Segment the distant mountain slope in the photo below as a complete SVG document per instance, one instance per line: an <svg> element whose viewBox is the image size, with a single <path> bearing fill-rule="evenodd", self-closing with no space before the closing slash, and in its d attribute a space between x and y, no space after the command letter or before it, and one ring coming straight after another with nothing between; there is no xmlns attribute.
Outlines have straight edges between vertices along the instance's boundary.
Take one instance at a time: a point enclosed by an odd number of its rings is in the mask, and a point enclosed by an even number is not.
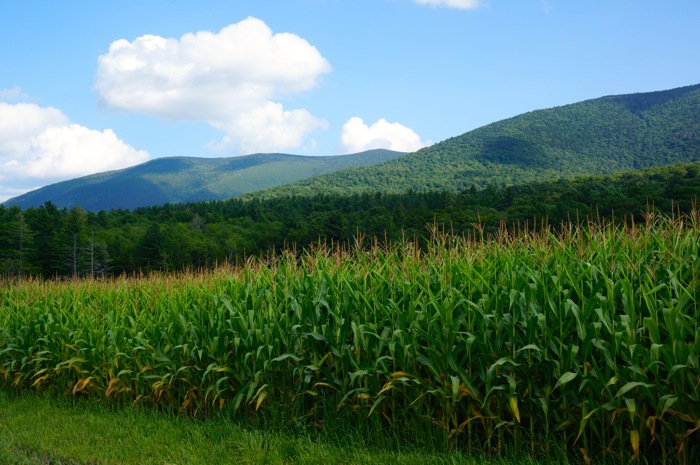
<svg viewBox="0 0 700 465"><path fill-rule="evenodd" d="M321 192L347 193L373 191L392 193L431 190L461 191L472 186L483 187L489 184L518 184L526 182L588 174L603 174L700 160L700 84L666 91L604 97L555 108L535 111L485 126L375 167L348 169L245 196L250 197L273 197L281 195L308 195Z"/></svg>
<svg viewBox="0 0 700 465"><path fill-rule="evenodd" d="M262 154L225 158L196 158L190 157L160 158L123 170L102 173L50 185L9 200L4 205L16 205L24 208L43 205L47 200L59 207L72 207L78 205L87 210L132 209L138 207L183 202L216 200L234 197L244 193L289 183L302 179L350 167L365 166L384 162L404 155L404 153L380 149L349 155L314 157L283 154Z"/></svg>

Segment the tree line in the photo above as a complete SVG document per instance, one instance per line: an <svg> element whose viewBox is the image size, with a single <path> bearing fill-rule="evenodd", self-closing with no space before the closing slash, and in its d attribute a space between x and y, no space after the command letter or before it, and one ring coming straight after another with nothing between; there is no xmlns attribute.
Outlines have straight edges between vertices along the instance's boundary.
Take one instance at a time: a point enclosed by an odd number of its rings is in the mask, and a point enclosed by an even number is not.
<svg viewBox="0 0 700 465"><path fill-rule="evenodd" d="M458 234L472 234L476 225L486 235L496 233L500 227L541 227L544 223L556 227L562 223L632 215L637 222L644 221L644 212L651 208L661 212L689 211L700 192L700 162L615 175L502 186L492 184L481 190L473 186L458 193L439 191L386 194L379 192L348 195L328 194L245 200L241 199L166 205L126 210L90 212L79 208L58 208L50 202L36 208L0 207L0 276L39 276L43 277L104 276L155 271L173 271L214 267L221 262L234 262L253 255L262 255L288 248L300 250L319 242L341 244L359 240L389 242L410 239L424 246L435 228Z"/></svg>

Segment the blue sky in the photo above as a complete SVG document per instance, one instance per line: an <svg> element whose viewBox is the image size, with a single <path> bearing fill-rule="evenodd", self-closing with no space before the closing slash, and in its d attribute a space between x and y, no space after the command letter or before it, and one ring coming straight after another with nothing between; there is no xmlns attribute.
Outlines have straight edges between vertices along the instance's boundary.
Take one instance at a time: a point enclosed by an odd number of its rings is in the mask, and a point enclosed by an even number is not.
<svg viewBox="0 0 700 465"><path fill-rule="evenodd" d="M88 1L0 0L0 202L25 191L62 180L132 165L164 156L220 157L259 152L281 152L308 155L335 155L379 147L411 151L510 116L606 95L670 89L700 82L700 0L257 0L218 1L152 0Z"/></svg>

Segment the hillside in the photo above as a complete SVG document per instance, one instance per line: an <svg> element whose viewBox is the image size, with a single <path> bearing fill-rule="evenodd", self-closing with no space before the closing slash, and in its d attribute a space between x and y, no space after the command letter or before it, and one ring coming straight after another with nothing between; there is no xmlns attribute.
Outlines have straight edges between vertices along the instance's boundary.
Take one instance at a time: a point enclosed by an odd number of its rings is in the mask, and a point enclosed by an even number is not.
<svg viewBox="0 0 700 465"><path fill-rule="evenodd" d="M302 179L351 167L366 166L384 162L405 154L380 149L350 155L317 157L282 154L257 154L239 157L219 158L205 158L181 157L156 159L127 169L97 174L50 185L9 200L4 205L24 208L40 206L49 201L59 207L81 206L85 210L94 211L116 209L132 209L136 207L186 202L216 200L234 197L241 194L293 182Z"/></svg>
<svg viewBox="0 0 700 465"><path fill-rule="evenodd" d="M485 126L407 155L385 150L374 150L352 155L324 157L308 157L280 154L260 154L231 158L163 158L123 170L89 176L48 186L7 201L4 205L25 207L42 205L48 200L60 207L78 206L92 211L187 202L216 200L240 196L244 198L264 198L293 195L340 194L371 192L397 193L411 191L445 190L456 193L472 187L481 188L490 185L510 185L591 174L605 174L700 160L700 84L666 91L604 97L564 106L531 112Z"/></svg>
<svg viewBox="0 0 700 465"><path fill-rule="evenodd" d="M316 193L355 193L373 191L392 193L409 191L442 190L458 192L473 186L479 188L490 184L509 185L532 181L590 174L603 174L700 160L700 84L664 91L604 97L555 108L535 111L494 123L447 140L376 167L348 169L260 192L245 197L273 197L283 195L312 195Z"/></svg>

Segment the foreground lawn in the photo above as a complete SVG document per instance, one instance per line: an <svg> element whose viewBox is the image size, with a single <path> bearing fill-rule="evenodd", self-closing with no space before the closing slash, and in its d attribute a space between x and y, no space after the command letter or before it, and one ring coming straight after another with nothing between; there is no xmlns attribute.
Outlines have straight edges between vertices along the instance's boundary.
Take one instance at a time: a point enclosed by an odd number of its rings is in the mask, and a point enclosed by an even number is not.
<svg viewBox="0 0 700 465"><path fill-rule="evenodd" d="M29 394L17 397L0 392L0 462L4 465L60 465L109 464L140 465L213 464L344 464L471 464L476 465L537 464L529 459L507 459L490 461L476 457L466 457L460 454L429 455L415 451L399 452L350 445L352 436L331 440L319 441L278 432L264 432L244 427L220 418L202 422L153 413L148 413L136 408L112 409L91 403L75 403L71 401Z"/></svg>

